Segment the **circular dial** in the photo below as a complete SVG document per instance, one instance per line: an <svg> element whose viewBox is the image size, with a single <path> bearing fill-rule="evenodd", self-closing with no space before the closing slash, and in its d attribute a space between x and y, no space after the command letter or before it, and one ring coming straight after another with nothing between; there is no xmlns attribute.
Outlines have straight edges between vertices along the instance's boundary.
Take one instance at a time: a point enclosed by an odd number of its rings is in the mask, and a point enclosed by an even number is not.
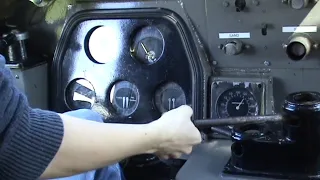
<svg viewBox="0 0 320 180"><path fill-rule="evenodd" d="M182 88L178 85L174 83L168 83L156 91L155 100L156 105L160 112L163 113L179 107L186 104L186 96Z"/></svg>
<svg viewBox="0 0 320 180"><path fill-rule="evenodd" d="M88 80L84 79L76 79L71 81L68 85L66 89L66 101L69 108L73 110L80 109L91 109L91 108L94 103L96 99L96 94L93 86Z"/></svg>
<svg viewBox="0 0 320 180"><path fill-rule="evenodd" d="M146 64L152 64L159 60L161 57L163 53L164 49L164 41L163 37L161 33L156 27L152 26L148 27L146 27L139 31L133 41L133 42L132 46L130 50L133 57Z"/></svg>
<svg viewBox="0 0 320 180"><path fill-rule="evenodd" d="M133 84L127 81L123 81L116 83L112 88L110 93L110 97L111 103L117 112L119 114L125 116L129 116L135 112L138 106L140 97L139 92L136 86Z"/></svg>
<svg viewBox="0 0 320 180"><path fill-rule="evenodd" d="M217 101L216 110L218 114L219 118L235 117L240 116L253 116L258 114L258 104L255 98L250 91L245 88L232 88L222 93L219 97Z"/></svg>
<svg viewBox="0 0 320 180"><path fill-rule="evenodd" d="M119 58L119 57L121 53L121 41L122 39L121 34L117 29L112 26L103 26L99 27L96 27L91 30L87 35L85 44L86 46L86 52L89 57L95 62L98 63L103 64L114 61Z"/></svg>

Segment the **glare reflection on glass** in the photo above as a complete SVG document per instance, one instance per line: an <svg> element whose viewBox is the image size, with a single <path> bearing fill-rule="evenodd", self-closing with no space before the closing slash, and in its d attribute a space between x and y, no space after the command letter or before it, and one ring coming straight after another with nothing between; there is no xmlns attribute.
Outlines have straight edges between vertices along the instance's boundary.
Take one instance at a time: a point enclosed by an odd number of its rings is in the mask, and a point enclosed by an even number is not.
<svg viewBox="0 0 320 180"><path fill-rule="evenodd" d="M103 26L94 30L89 39L89 51L91 55L94 59L96 61L103 64L117 60L121 52L121 34L119 29L115 26Z"/></svg>

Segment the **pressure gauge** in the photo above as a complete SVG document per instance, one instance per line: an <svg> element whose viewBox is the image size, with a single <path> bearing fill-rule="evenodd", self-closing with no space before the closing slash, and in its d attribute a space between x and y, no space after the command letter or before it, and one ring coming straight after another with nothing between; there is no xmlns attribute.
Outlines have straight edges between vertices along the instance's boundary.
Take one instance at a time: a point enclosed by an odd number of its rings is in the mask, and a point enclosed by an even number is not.
<svg viewBox="0 0 320 180"><path fill-rule="evenodd" d="M255 98L251 92L245 88L232 88L228 90L227 90L220 95L217 101L216 110L220 118L234 117L243 116L253 116L258 115L258 104Z"/></svg>
<svg viewBox="0 0 320 180"><path fill-rule="evenodd" d="M136 35L133 40L133 42L130 51L132 56L136 59L145 64L152 64L158 61L161 57L164 51L165 43L164 39L160 31L154 26L147 26L149 27L142 28Z"/></svg>

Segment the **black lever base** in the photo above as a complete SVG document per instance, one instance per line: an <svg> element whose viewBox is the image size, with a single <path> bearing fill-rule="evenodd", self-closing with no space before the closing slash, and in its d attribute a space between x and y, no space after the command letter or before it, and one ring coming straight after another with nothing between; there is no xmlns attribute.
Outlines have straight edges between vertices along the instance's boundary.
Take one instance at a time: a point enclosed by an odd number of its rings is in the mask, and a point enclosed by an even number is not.
<svg viewBox="0 0 320 180"><path fill-rule="evenodd" d="M272 123L243 125L234 127L232 134L233 143L231 147L231 157L224 169L224 173L236 175L244 175L275 178L280 179L320 179L320 93L312 92L297 92L289 95L284 102L282 116L287 120L280 123Z"/></svg>

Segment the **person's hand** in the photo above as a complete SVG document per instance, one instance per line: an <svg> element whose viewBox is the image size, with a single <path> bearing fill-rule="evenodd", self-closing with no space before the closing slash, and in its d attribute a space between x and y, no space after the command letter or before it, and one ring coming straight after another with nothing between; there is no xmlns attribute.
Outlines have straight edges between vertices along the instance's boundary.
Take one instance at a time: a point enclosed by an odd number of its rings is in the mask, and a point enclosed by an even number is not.
<svg viewBox="0 0 320 180"><path fill-rule="evenodd" d="M160 140L157 145L156 155L157 155L161 158L167 159L168 158L179 158L183 154L190 154L194 145L201 143L201 135L197 128L196 128L191 120L191 118L193 111L188 105L184 105L180 107L163 114L159 120L155 121L150 124L156 130Z"/></svg>

